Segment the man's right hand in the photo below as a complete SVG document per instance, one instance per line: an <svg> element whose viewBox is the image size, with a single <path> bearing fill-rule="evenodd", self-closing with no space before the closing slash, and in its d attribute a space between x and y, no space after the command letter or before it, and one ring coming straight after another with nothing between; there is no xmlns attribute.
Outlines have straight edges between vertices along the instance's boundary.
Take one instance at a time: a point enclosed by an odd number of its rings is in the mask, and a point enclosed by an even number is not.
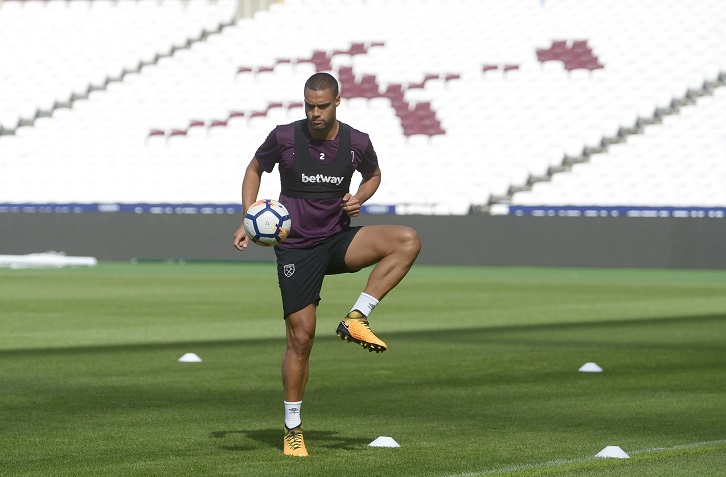
<svg viewBox="0 0 726 477"><path fill-rule="evenodd" d="M234 240L233 244L239 251L243 251L247 247L249 242L249 238L245 231L244 225L241 225L238 230L234 234Z"/></svg>

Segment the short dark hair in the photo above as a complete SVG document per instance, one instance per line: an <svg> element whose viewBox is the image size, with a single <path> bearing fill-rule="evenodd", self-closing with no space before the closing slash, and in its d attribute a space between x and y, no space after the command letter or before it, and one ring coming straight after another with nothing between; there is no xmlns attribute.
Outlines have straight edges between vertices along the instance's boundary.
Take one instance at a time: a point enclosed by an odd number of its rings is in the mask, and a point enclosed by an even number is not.
<svg viewBox="0 0 726 477"><path fill-rule="evenodd" d="M339 91L338 82L330 73L319 72L312 75L305 83L305 89L309 89L315 91L322 91L330 88L333 91L334 97L338 97Z"/></svg>

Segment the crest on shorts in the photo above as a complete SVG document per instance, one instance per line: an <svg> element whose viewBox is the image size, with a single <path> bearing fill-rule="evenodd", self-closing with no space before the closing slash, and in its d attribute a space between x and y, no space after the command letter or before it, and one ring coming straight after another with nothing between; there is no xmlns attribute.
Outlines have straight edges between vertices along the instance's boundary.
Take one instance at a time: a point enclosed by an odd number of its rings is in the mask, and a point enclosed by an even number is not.
<svg viewBox="0 0 726 477"><path fill-rule="evenodd" d="M290 277L294 274L295 270L295 265L293 264L286 264L288 265L284 265L283 270L285 276L289 278Z"/></svg>

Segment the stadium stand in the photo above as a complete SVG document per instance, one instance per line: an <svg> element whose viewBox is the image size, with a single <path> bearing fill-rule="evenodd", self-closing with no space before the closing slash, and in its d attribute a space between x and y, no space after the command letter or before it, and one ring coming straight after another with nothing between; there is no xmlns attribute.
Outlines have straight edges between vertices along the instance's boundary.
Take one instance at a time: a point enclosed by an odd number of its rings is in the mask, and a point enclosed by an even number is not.
<svg viewBox="0 0 726 477"><path fill-rule="evenodd" d="M679 114L663 117L660 123L644 126L642 133L629 136L624 143L610 145L606 152L592 154L586 162L572 164L569 173L555 174L552 181L534 183L531 192L519 192L514 195L514 205L552 205L615 206L627 203L656 207L721 206L726 203L726 170L723 166L725 160L726 138L721 120L726 109L726 88L718 88L711 95L698 98L694 107L683 108Z"/></svg>
<svg viewBox="0 0 726 477"><path fill-rule="evenodd" d="M723 184L726 163L724 86L726 79L725 3L721 1L627 0L456 0L442 4L431 0L286 0L248 18L235 19L236 1L4 0L0 7L0 55L0 211L24 210L22 204L86 204L106 210L148 211L150 206L172 211L235 211L243 169L272 126L302 118L302 83L315 71L332 71L341 81L340 119L370 134L381 159L384 182L370 206L399 213L448 214L542 212L542 206L683 207L726 207ZM260 196L277 196L277 183L267 177Z"/></svg>

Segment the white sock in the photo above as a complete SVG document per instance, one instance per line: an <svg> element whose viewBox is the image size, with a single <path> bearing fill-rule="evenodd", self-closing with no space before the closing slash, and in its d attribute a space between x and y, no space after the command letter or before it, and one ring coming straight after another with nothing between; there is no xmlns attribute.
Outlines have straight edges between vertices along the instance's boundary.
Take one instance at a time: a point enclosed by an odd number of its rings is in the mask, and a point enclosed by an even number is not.
<svg viewBox="0 0 726 477"><path fill-rule="evenodd" d="M379 300L365 293L362 293L351 310L357 310L367 317L379 303Z"/></svg>
<svg viewBox="0 0 726 477"><path fill-rule="evenodd" d="M294 402L290 402L284 401L285 413L285 424L288 429L291 429L300 425L301 423L300 413L302 401Z"/></svg>

